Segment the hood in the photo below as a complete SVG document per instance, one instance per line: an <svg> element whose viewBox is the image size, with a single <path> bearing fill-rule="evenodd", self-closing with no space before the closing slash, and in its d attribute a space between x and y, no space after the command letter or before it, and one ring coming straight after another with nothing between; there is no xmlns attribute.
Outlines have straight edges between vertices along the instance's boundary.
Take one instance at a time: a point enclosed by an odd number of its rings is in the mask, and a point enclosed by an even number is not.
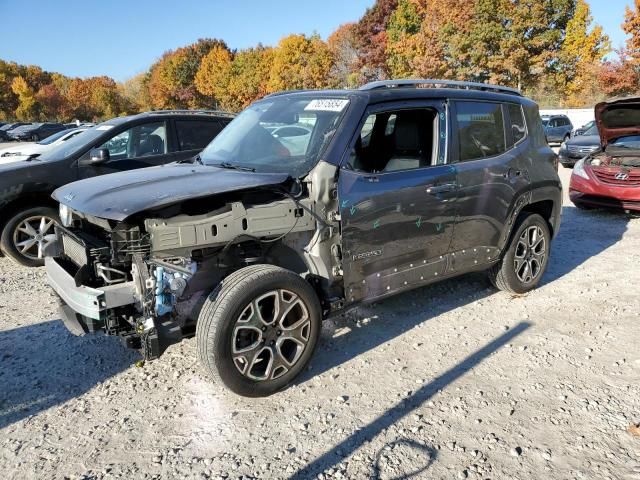
<svg viewBox="0 0 640 480"><path fill-rule="evenodd" d="M602 146L604 148L612 141L620 137L640 134L640 97L631 97L627 98L615 99L599 103L595 107L595 117L598 128Z"/></svg>
<svg viewBox="0 0 640 480"><path fill-rule="evenodd" d="M8 157L18 155L22 157L27 157L33 155L39 154L46 150L48 146L34 143L32 144L21 144L4 149L0 150L0 161Z"/></svg>
<svg viewBox="0 0 640 480"><path fill-rule="evenodd" d="M26 161L30 159L30 156L20 155L14 155L5 157L0 156L0 165L12 164L13 163L19 162Z"/></svg>
<svg viewBox="0 0 640 480"><path fill-rule="evenodd" d="M171 164L163 166L147 168L96 177L68 184L56 190L53 194L54 199L82 213L97 217L118 221L122 221L132 215L147 210L166 206L186 200L200 198L222 193L242 190L251 188L281 184L290 177L286 174L255 173L191 164Z"/></svg>
<svg viewBox="0 0 640 480"><path fill-rule="evenodd" d="M566 142L566 146L596 146L600 147L601 141L600 137L597 135L579 135L572 138Z"/></svg>

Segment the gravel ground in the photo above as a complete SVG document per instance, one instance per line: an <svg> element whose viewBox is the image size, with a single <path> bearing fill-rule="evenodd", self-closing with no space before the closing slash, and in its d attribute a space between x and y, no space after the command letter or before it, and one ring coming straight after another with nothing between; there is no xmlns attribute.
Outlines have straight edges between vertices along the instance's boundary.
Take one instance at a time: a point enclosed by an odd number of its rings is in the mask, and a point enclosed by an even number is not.
<svg viewBox="0 0 640 480"><path fill-rule="evenodd" d="M43 270L26 270L0 258L0 470L3 479L46 478L344 478L640 479L640 439L625 431L631 423L640 421L640 352L640 298L636 289L640 279L640 220L614 213L578 211L566 202L561 233L554 243L549 269L539 290L522 297L494 291L482 275L473 275L423 288L328 321L309 370L296 386L269 398L254 400L237 397L208 380L197 363L194 338L171 347L163 357L138 369L133 364L139 357L111 337L71 337L57 318L55 301L45 283Z"/></svg>

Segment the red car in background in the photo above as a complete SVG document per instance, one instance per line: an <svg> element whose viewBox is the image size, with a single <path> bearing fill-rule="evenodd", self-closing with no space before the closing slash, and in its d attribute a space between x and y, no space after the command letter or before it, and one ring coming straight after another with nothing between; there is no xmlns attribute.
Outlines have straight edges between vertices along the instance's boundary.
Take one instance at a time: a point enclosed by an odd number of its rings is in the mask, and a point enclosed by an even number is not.
<svg viewBox="0 0 640 480"><path fill-rule="evenodd" d="M569 191L571 201L579 208L601 207L621 209L627 211L640 211L640 98L625 98L600 103L595 106L595 116L601 141L602 152L593 154L578 161L575 166L571 177Z"/></svg>

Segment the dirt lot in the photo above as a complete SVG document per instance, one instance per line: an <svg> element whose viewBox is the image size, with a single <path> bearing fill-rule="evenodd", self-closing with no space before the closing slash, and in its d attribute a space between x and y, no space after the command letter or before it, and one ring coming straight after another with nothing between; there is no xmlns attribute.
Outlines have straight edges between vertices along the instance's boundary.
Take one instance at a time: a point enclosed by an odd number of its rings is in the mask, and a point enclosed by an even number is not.
<svg viewBox="0 0 640 480"><path fill-rule="evenodd" d="M110 337L71 337L57 318L56 307L41 270L26 270L0 258L0 471L3 479L46 478L397 478L586 479L640 479L640 439L625 432L630 423L640 421L640 295L640 221L621 214L579 211L566 203L561 233L554 244L550 268L540 289L522 298L494 291L480 274L424 288L327 322L319 348L308 371L297 385L275 396L259 400L241 399L209 381L196 362L195 339L172 347L162 358L137 369L133 364L138 357Z"/></svg>

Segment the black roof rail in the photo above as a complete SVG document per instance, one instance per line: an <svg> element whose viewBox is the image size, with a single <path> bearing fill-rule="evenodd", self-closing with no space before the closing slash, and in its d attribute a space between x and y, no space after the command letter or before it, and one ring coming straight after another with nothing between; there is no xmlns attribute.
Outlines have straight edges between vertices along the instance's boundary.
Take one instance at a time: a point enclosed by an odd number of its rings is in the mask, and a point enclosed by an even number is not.
<svg viewBox="0 0 640 480"><path fill-rule="evenodd" d="M293 93L299 93L308 92L311 90L305 89L296 89L292 90L288 90L280 91L269 94L262 98L268 98Z"/></svg>
<svg viewBox="0 0 640 480"><path fill-rule="evenodd" d="M454 88L485 91L510 94L520 96L523 94L518 90L513 88L476 82L429 79L403 79L401 80L392 80L376 81L368 83L358 89L365 91L386 88L418 88L422 87L443 88Z"/></svg>
<svg viewBox="0 0 640 480"><path fill-rule="evenodd" d="M199 110L177 109L171 110L154 110L142 113L145 114L202 114L219 116L230 117L235 117L236 114L229 112L222 111L216 110Z"/></svg>

